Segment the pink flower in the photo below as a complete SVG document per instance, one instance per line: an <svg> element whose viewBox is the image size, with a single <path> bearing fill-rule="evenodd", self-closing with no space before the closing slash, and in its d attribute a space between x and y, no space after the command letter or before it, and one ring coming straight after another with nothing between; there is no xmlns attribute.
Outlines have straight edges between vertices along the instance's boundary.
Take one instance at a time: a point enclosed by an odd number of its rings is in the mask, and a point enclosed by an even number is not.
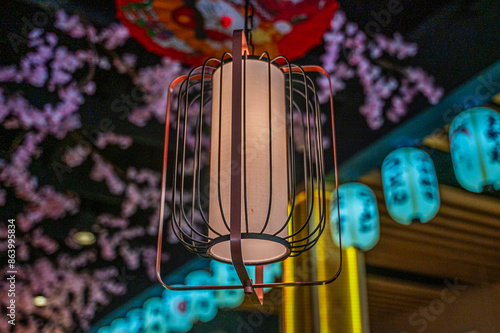
<svg viewBox="0 0 500 333"><path fill-rule="evenodd" d="M91 153L91 149L89 145L78 145L73 148L68 148L65 153L62 159L69 167L73 168L80 165L86 160L88 155Z"/></svg>
<svg viewBox="0 0 500 333"><path fill-rule="evenodd" d="M104 162L99 155L94 153L92 157L94 161L94 166L90 174L90 178L96 181L105 181L108 188L110 192L117 195L123 193L125 185L121 179L117 176L112 167L109 163Z"/></svg>
<svg viewBox="0 0 500 333"><path fill-rule="evenodd" d="M407 105L412 102L416 94L420 92L433 104L437 103L443 95L442 89L435 86L433 78L420 68L406 67L391 64L385 65L385 58L383 63L378 60L385 53L397 59L403 59L414 56L418 49L417 44L405 42L401 34L397 33L391 38L378 34L371 41L364 32L358 29L356 24L347 21L343 12L338 10L331 23L332 31L326 33L324 37L325 45L325 53L321 58L324 68L331 74L332 92L336 92L344 89L346 80L352 78L355 72L362 86L365 96L365 101L358 110L366 119L368 126L373 129L377 129L381 127L384 121L384 110L387 109L386 115L389 120L396 122L407 113ZM319 96L321 103L326 102L330 92L327 80L319 80L320 89ZM387 103L394 96L398 97L392 100L390 108ZM342 55L346 58L347 63L343 62Z"/></svg>
<svg viewBox="0 0 500 333"><path fill-rule="evenodd" d="M117 24L112 24L110 27L102 31L99 35L99 40L104 41L104 47L108 49L108 50L112 50L118 47L118 46L122 46L129 37L129 33L127 28L121 25Z"/></svg>
<svg viewBox="0 0 500 333"><path fill-rule="evenodd" d="M0 81L5 82L13 81L16 77L17 72L15 66L9 66L5 67L0 67Z"/></svg>
<svg viewBox="0 0 500 333"><path fill-rule="evenodd" d="M6 191L4 189L0 189L0 206L4 206L6 202Z"/></svg>
<svg viewBox="0 0 500 333"><path fill-rule="evenodd" d="M94 94L96 90L96 86L94 82L92 81L88 81L82 89L83 92L88 95L94 95Z"/></svg>
<svg viewBox="0 0 500 333"><path fill-rule="evenodd" d="M56 20L54 26L64 32L68 33L71 37L76 38L81 38L85 36L85 29L83 25L80 21L77 15L68 16L63 10L59 10L56 15Z"/></svg>
<svg viewBox="0 0 500 333"><path fill-rule="evenodd" d="M48 73L46 67L44 66L37 66L33 71L28 80L29 83L36 87L42 87L46 82L48 77Z"/></svg>

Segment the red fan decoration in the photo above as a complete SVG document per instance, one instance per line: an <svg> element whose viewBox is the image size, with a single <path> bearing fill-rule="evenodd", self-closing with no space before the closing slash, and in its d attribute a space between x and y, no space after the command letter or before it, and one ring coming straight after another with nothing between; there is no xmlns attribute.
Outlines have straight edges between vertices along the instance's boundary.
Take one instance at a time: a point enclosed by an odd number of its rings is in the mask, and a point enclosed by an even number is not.
<svg viewBox="0 0 500 333"><path fill-rule="evenodd" d="M245 4L243 0L224 1L220 0L194 0L190 1L176 0L116 0L117 16L130 31L131 35L144 45L149 51L183 61L190 65L199 65L205 58L213 56L219 57L222 53L230 49L232 33L236 29L243 29L245 21L244 10ZM269 0L253 1L254 13L252 37L256 55L266 50L273 56L284 53L291 59L298 58L320 43L324 32L330 27L330 22L339 4L335 1L291 0L287 1Z"/></svg>

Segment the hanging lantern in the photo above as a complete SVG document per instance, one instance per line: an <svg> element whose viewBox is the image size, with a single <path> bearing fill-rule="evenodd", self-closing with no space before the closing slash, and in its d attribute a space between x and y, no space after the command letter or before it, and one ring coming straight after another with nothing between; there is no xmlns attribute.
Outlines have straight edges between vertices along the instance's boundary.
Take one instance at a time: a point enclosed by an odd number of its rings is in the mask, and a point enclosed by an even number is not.
<svg viewBox="0 0 500 333"><path fill-rule="evenodd" d="M429 155L420 149L407 147L398 149L390 153L383 162L382 167L382 176L383 186L386 204L390 216L396 221L402 224L408 224L420 222L426 222L433 218L438 212L440 201L438 185L434 165Z"/></svg>
<svg viewBox="0 0 500 333"><path fill-rule="evenodd" d="M168 166L169 170L168 181L172 189L171 224L173 232L184 246L193 253L233 265L242 285L177 287L164 286L171 289L230 289L243 288L249 295L257 288L256 292L261 301L263 287L329 283L334 280L302 282L263 283L263 265L283 260L290 256L297 256L315 245L326 224L326 200L322 141L323 142L321 115L312 74L324 75L329 79L328 73L319 66L296 66L282 56L271 59L267 53L257 56L249 55L243 30L234 31L232 55L225 53L221 59L210 58L201 66L195 68L187 75L174 80L169 89L166 124L169 123L171 101L174 90L178 95L176 102L176 124L174 162L168 165L167 158L169 154L169 126L166 125L162 189L157 260L157 275L161 282L160 265ZM295 208L295 197L298 193L296 179L303 179L310 214L299 229L293 231L289 223ZM255 282L250 277L244 265L256 265ZM296 145L303 147L299 168L296 164ZM195 133L189 133L188 124L195 124ZM333 105L330 97L333 136ZM318 212L318 220L311 218L312 212ZM203 161L210 161L209 168L203 168ZM298 115L301 121L299 126L293 115ZM210 144L201 138L210 135ZM207 118L211 118L211 128L208 124ZM303 142L296 143L298 137Z"/></svg>
<svg viewBox="0 0 500 333"><path fill-rule="evenodd" d="M469 191L479 193L486 189L500 189L500 114L490 108L482 107L475 107L462 112L452 121L449 132L450 146L451 154L455 175L460 185Z"/></svg>
<svg viewBox="0 0 500 333"><path fill-rule="evenodd" d="M341 246L338 242L339 238L339 225L341 232L342 245L344 248L351 247L355 247L366 252L375 246L379 239L379 217L375 195L371 189L367 186L359 183L348 183L340 186L338 191L339 195L339 200L340 214L337 213L337 201L334 195L331 198L330 221L333 238L337 246ZM340 216L340 224L339 221L339 214Z"/></svg>

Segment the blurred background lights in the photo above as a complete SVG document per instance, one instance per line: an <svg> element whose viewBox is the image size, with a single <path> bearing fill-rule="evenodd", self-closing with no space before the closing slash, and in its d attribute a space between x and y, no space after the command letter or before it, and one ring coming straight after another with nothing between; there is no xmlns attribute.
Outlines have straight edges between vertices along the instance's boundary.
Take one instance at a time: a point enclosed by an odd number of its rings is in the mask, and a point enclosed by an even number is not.
<svg viewBox="0 0 500 333"><path fill-rule="evenodd" d="M343 184L339 188L340 222L342 248L355 247L361 250L366 251L372 248L377 244L379 237L379 217L375 195L371 189L365 185L358 183ZM333 238L337 246L339 246L338 214L337 212L336 197L333 195L330 202L331 207L330 220Z"/></svg>
<svg viewBox="0 0 500 333"><path fill-rule="evenodd" d="M73 240L78 244L86 246L91 245L95 243L96 239L93 233L86 231L79 231L73 235Z"/></svg>
<svg viewBox="0 0 500 333"><path fill-rule="evenodd" d="M33 300L34 305L38 307L43 307L47 305L47 299L43 296L35 296Z"/></svg>
<svg viewBox="0 0 500 333"><path fill-rule="evenodd" d="M406 225L419 222L427 222L437 214L440 204L440 199L437 178L433 162L429 155L420 149L409 147L398 149L390 153L384 160L382 166L382 180L386 204L389 214L395 221Z"/></svg>
<svg viewBox="0 0 500 333"><path fill-rule="evenodd" d="M484 107L475 107L462 112L452 121L449 132L451 156L455 175L460 185L469 191L479 193L487 190L500 189L500 115L492 109Z"/></svg>

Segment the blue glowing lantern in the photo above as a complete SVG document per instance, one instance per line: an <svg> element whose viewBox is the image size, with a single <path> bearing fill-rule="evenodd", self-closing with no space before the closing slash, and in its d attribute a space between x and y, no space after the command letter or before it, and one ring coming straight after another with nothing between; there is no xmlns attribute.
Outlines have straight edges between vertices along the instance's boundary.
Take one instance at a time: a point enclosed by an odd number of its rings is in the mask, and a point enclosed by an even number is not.
<svg viewBox="0 0 500 333"><path fill-rule="evenodd" d="M143 311L142 309L133 309L129 311L128 311L126 315L126 317L128 324L126 332L129 333L139 333L142 331Z"/></svg>
<svg viewBox="0 0 500 333"><path fill-rule="evenodd" d="M480 193L486 188L493 189L500 189L500 114L491 109L484 107L475 107L467 110L461 113L452 121L449 133L451 154L455 175L461 186L470 191Z"/></svg>
<svg viewBox="0 0 500 333"><path fill-rule="evenodd" d="M192 300L189 293L181 293L166 289L162 292L162 302L163 310L162 317L166 324L168 322L168 330L175 332L187 332L192 328L196 315L193 306ZM146 315L148 311L146 304L156 298L150 298L143 306L145 312L144 316L145 326L146 328Z"/></svg>
<svg viewBox="0 0 500 333"><path fill-rule="evenodd" d="M215 281L220 285L224 285L239 284L239 279L234 266L213 260L210 263L210 269L214 276ZM215 291L216 295L215 296L217 303L219 307L225 307L234 308L242 304L244 297L244 293L242 289L222 289Z"/></svg>
<svg viewBox="0 0 500 333"><path fill-rule="evenodd" d="M370 188L365 185L357 183L350 183L339 186L340 223L342 244L342 248L353 247L366 251L372 248L377 244L379 237L379 218L375 194ZM330 221L333 238L338 247L339 238L337 204L336 196L332 195L330 203Z"/></svg>
<svg viewBox="0 0 500 333"><path fill-rule="evenodd" d="M144 309L143 316L144 323L143 321L144 332L152 333L161 332L169 332L170 329L165 318L166 313L160 297L154 297L149 299L144 303L143 308Z"/></svg>
<svg viewBox="0 0 500 333"><path fill-rule="evenodd" d="M111 333L129 332L133 332L135 333L139 331L137 331L129 330L129 323L127 319L123 318L119 318L114 320L113 321L111 324Z"/></svg>
<svg viewBox="0 0 500 333"><path fill-rule="evenodd" d="M438 184L435 169L432 160L428 154L421 150L416 148L407 147L398 149L390 153L383 162L382 167L382 178L386 205L390 216L399 223L407 225L412 223L427 222L435 216L439 209L440 201Z"/></svg>
<svg viewBox="0 0 500 333"><path fill-rule="evenodd" d="M200 290L198 291L189 291L194 318L191 319L194 321L198 319L204 322L212 320L216 315L218 311L218 307L216 303L214 290ZM206 271L198 270L188 274L185 280L186 285L200 286L213 285L214 283L212 275Z"/></svg>

